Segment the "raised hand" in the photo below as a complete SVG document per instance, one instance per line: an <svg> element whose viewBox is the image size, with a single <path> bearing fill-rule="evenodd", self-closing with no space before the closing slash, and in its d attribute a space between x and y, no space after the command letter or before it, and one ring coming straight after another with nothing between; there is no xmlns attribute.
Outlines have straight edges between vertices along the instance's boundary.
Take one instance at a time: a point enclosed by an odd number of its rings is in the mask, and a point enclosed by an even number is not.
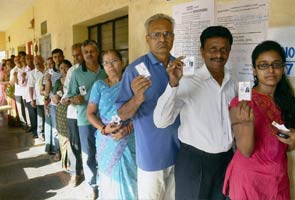
<svg viewBox="0 0 295 200"><path fill-rule="evenodd" d="M231 108L230 112L230 116L232 124L233 125L247 123L253 123L254 119L253 109L250 106L248 101L241 101L237 107L235 107Z"/></svg>
<svg viewBox="0 0 295 200"><path fill-rule="evenodd" d="M144 102L145 98L144 92L149 88L152 84L151 80L148 78L143 77L145 76L138 76L132 81L131 86L132 90L134 94L135 99L136 97L136 102L140 103Z"/></svg>
<svg viewBox="0 0 295 200"><path fill-rule="evenodd" d="M284 138L277 136L278 140L279 140L284 143L288 145L288 151L291 151L295 149L295 129L290 129L290 131L283 131L281 129L281 133L282 132L286 135L290 137L286 138Z"/></svg>
<svg viewBox="0 0 295 200"><path fill-rule="evenodd" d="M168 66L166 70L168 74L169 78L169 83L171 87L174 87L178 86L179 82L183 75L183 68L184 64L181 60L185 58L185 56L182 56L176 59L172 62L168 64Z"/></svg>

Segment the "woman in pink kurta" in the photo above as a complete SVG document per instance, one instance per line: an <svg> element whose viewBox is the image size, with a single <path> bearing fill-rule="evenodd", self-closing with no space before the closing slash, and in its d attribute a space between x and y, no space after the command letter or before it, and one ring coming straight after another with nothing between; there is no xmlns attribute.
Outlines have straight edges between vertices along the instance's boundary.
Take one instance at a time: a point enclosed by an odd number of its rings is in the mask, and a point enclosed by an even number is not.
<svg viewBox="0 0 295 200"><path fill-rule="evenodd" d="M1 105L5 105L7 104L5 91L6 87L6 86L8 83L8 77L7 73L5 69L5 64L3 64L0 70L0 107Z"/></svg>
<svg viewBox="0 0 295 200"><path fill-rule="evenodd" d="M292 95L291 90L285 79L284 70L285 56L284 51L278 43L271 41L265 41L257 46L252 53L253 70L256 80L255 85L252 91L252 97L250 102L246 101L239 102L237 97L233 99L230 105L230 115L237 146L237 150L227 170L223 189L223 193L229 196L231 200L290 200L290 187L287 169L287 157L286 152L295 148L295 131L283 132L290 137L286 139L277 136L279 130L272 125L273 121L294 128L295 124L295 99Z"/></svg>

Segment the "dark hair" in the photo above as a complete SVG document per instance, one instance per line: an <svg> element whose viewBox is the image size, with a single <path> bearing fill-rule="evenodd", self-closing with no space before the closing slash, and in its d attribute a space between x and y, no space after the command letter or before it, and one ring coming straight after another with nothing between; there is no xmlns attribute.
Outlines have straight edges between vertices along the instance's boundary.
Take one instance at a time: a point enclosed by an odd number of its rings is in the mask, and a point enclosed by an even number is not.
<svg viewBox="0 0 295 200"><path fill-rule="evenodd" d="M295 98L293 94L292 90L286 78L286 74L283 74L281 79L278 83L274 94L274 98L275 102L280 108L282 112L282 117L285 123L288 128L295 128ZM284 50L282 46L278 43L277 42L268 40L261 43L257 45L254 49L252 53L252 63L254 68L256 68L256 61L260 54L270 51L274 51L278 53L279 54L284 64L286 62L286 58ZM258 85L259 81L256 77L254 87Z"/></svg>
<svg viewBox="0 0 295 200"><path fill-rule="evenodd" d="M20 51L19 53L18 51L18 56L26 56L26 52L24 51Z"/></svg>
<svg viewBox="0 0 295 200"><path fill-rule="evenodd" d="M104 55L109 53L113 53L122 61L123 60L122 57L121 53L117 50L115 49L111 49L104 51L102 54L102 59Z"/></svg>
<svg viewBox="0 0 295 200"><path fill-rule="evenodd" d="M53 55L54 54L61 53L59 54L63 55L63 51L61 49L57 48L53 50L51 54Z"/></svg>
<svg viewBox="0 0 295 200"><path fill-rule="evenodd" d="M253 51L252 54L252 64L255 69L256 65L255 63L260 54L261 54L268 51L273 51L277 52L280 56L282 60L282 62L286 63L286 59L285 52L282 46L278 43L274 41L268 40L266 41L264 41L256 46Z"/></svg>
<svg viewBox="0 0 295 200"><path fill-rule="evenodd" d="M75 49L81 49L82 43L76 43L72 45L72 50Z"/></svg>
<svg viewBox="0 0 295 200"><path fill-rule="evenodd" d="M68 60L65 59L61 61L61 65L62 64L68 65L69 69L72 65L71 62Z"/></svg>
<svg viewBox="0 0 295 200"><path fill-rule="evenodd" d="M200 38L201 44L201 48L204 48L206 40L209 38L218 37L227 38L231 46L233 42L233 38L231 33L226 27L220 26L209 26L211 27L207 27L201 34Z"/></svg>
<svg viewBox="0 0 295 200"><path fill-rule="evenodd" d="M47 61L48 60L52 60L53 62L53 57L49 57L45 60Z"/></svg>
<svg viewBox="0 0 295 200"><path fill-rule="evenodd" d="M92 40L85 40L82 44L81 48L83 48L89 45L91 45L95 46L98 51L99 51L98 44L96 41Z"/></svg>

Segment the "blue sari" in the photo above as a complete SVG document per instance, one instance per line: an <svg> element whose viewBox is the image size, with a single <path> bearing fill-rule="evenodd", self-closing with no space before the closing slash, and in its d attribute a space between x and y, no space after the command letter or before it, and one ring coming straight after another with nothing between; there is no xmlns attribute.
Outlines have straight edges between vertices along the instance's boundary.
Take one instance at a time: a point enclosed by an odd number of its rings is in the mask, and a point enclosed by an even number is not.
<svg viewBox="0 0 295 200"><path fill-rule="evenodd" d="M135 142L134 133L131 134L119 140L115 140L110 136L102 135L98 129L96 132L96 144L97 152L96 154L98 165L100 199L137 199L137 170L135 158ZM122 83L120 82L110 88L103 80L98 80L93 86L91 92L89 102L97 105L99 116L104 125L110 123L112 116L117 115L117 110L115 105L115 101L119 92Z"/></svg>

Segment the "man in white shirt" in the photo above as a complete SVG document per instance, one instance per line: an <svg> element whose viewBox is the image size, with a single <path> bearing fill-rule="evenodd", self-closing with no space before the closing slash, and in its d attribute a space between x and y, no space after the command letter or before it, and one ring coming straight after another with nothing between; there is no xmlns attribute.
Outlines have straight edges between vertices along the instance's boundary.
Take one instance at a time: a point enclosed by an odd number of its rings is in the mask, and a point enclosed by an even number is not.
<svg viewBox="0 0 295 200"><path fill-rule="evenodd" d="M165 91L159 99L154 114L154 121L157 127L162 128L166 127L173 123L177 116L180 115L181 124L178 130L178 136L181 142L181 146L175 166L176 195L176 199L210 199L214 200L225 199L222 193L222 187L226 168L232 157L232 149L233 138L231 130L228 108L231 99L236 95L234 82L231 80L229 72L224 67L229 56L233 39L231 33L227 28L220 26L211 26L204 30L200 36L201 44L201 53L205 63L201 68L195 69L194 76L183 76L183 63L179 58L168 65L167 72L170 79Z"/></svg>
<svg viewBox="0 0 295 200"><path fill-rule="evenodd" d="M26 106L28 111L28 115L27 118L29 119L31 126L31 130L34 138L38 138L37 127L37 108L32 106L31 101L32 103L33 98L29 95L29 84L28 84L31 74L35 67L34 66L34 60L33 56L28 54L28 55L25 56L26 65L25 70L26 73L25 82L24 88L25 90L23 94L23 98L26 102Z"/></svg>
<svg viewBox="0 0 295 200"><path fill-rule="evenodd" d="M71 148L69 148L69 159L71 164L70 167L71 179L70 184L74 187L76 187L79 183L81 179L80 174L81 176L82 166L81 147L80 142L78 126L77 121L77 112L76 105L70 103L69 99L65 97L68 91L68 89L72 74L72 72L80 66L83 62L84 61L83 56L81 50L81 43L77 43L73 45L72 46L72 53L74 65L67 71L67 73L63 88L64 94L64 95L61 102L63 105L68 105L67 112L67 128L69 135L69 140Z"/></svg>
<svg viewBox="0 0 295 200"><path fill-rule="evenodd" d="M44 136L44 96L40 94L40 92L42 84L42 79L44 75L45 69L44 62L43 58L39 55L38 55L34 57L34 64L36 68L35 69L31 71L28 81L30 105L32 108L36 108L37 117L36 115L37 123L37 134L38 138L42 141L44 141L45 137Z"/></svg>
<svg viewBox="0 0 295 200"><path fill-rule="evenodd" d="M23 98L24 93L25 89L24 85L25 83L26 72L25 71L25 67L22 67L21 63L20 62L20 58L19 56L15 56L14 58L14 62L16 66L10 71L10 79L9 81L11 85L15 85L14 96L15 97L17 110L21 124L24 129L27 129L29 124L28 125L26 117L25 112L25 102Z"/></svg>

